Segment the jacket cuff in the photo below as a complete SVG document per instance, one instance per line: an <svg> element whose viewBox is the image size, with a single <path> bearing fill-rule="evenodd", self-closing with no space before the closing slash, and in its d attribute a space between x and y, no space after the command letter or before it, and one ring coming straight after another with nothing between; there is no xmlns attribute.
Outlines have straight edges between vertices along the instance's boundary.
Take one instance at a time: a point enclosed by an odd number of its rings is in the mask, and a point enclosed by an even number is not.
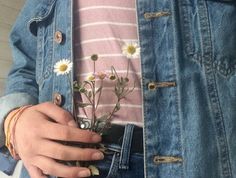
<svg viewBox="0 0 236 178"><path fill-rule="evenodd" d="M4 121L9 112L14 109L25 105L31 105L39 103L37 102L39 101L35 98L26 93L12 93L14 94L9 94L0 98L0 164L0 171L2 171L8 175L11 175L14 171L17 161L12 158L9 152L5 146L4 147L5 142L4 125Z"/></svg>
<svg viewBox="0 0 236 178"><path fill-rule="evenodd" d="M6 174L10 176L11 175L12 175L15 169L17 162L17 160L13 159L7 148L4 146L5 147L1 147L0 150L0 171L1 171Z"/></svg>
<svg viewBox="0 0 236 178"><path fill-rule="evenodd" d="M25 105L31 105L39 103L37 102L39 101L35 98L26 93L11 93L13 94L9 94L0 98L0 147L3 147L5 143L4 125L4 121L9 112L14 109Z"/></svg>

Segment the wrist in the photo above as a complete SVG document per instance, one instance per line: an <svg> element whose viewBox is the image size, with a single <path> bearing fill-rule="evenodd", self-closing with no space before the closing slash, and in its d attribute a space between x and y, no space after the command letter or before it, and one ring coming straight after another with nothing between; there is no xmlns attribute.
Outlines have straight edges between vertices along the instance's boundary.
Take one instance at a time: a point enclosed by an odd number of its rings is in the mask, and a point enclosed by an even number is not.
<svg viewBox="0 0 236 178"><path fill-rule="evenodd" d="M4 123L4 132L6 137L7 126L8 127L10 123L10 122L13 117L13 116L17 111L18 110L20 109L18 108L11 110L6 117Z"/></svg>
<svg viewBox="0 0 236 178"><path fill-rule="evenodd" d="M20 159L19 156L16 151L15 136L15 127L17 123L17 122L21 115L27 108L31 107L31 105L27 106L25 106L15 109L8 114L5 120L4 125L4 129L6 140L5 145L8 149L14 159Z"/></svg>

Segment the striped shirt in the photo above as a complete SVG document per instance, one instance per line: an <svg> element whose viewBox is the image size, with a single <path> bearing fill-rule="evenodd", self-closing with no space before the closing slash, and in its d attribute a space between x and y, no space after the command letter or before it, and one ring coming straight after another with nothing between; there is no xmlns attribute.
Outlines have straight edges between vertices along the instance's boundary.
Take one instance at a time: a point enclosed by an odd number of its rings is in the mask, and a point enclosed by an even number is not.
<svg viewBox="0 0 236 178"><path fill-rule="evenodd" d="M134 87L134 90L123 99L120 103L121 109L117 112L115 114L112 120L113 123L120 124L132 123L138 125L142 125L142 106L140 56L130 59L122 52L122 46L129 42L138 43L135 0L75 0L74 7L74 52L76 68L76 74L79 81L85 80L87 75L94 71L93 61L89 58L93 54L98 54L98 59L95 64L95 71L109 73L111 72L111 66L114 66L119 76L125 77L127 74L127 69L129 65L128 75L130 86L129 84L130 89ZM98 107L97 106L96 118L112 111L115 105L117 99L114 93L114 82L106 78L103 83L103 88ZM89 106L83 109L79 108L79 116L91 118L92 108ZM81 100L84 102L88 102L86 98L82 95ZM98 88L102 81L96 81L96 85Z"/></svg>

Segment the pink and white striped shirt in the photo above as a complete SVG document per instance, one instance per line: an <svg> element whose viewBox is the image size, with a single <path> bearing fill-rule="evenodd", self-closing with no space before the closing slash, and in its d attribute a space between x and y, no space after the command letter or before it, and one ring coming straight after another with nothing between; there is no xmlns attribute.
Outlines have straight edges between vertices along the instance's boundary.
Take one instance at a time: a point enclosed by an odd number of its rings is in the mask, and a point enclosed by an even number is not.
<svg viewBox="0 0 236 178"><path fill-rule="evenodd" d="M91 54L98 54L99 58L96 64L96 72L102 71L109 72L111 71L111 66L114 66L117 72L121 76L125 76L127 72L127 68L129 59L122 53L122 46L128 42L138 43L135 0L74 0L74 52L76 67L76 73L80 81L85 80L86 76L93 71L93 63L90 59ZM129 77L131 85L135 82L135 87L132 93L129 94L126 98L121 101L121 108L115 115L112 122L118 124L132 123L138 125L142 125L142 107L141 84L141 72L140 57L131 59L130 58ZM97 109L97 117L111 111L116 102L116 98L114 94L114 85L111 80L104 81L104 86L99 105ZM79 116L84 117L91 117L91 112L92 108L86 107L86 109L79 109ZM81 99L85 102L85 97ZM130 86L132 89L133 85Z"/></svg>

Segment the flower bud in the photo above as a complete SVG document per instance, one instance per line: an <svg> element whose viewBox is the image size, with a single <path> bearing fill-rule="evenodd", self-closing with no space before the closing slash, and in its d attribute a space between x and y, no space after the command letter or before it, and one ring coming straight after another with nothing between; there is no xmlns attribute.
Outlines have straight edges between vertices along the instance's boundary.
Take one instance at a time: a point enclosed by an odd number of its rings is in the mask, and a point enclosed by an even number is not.
<svg viewBox="0 0 236 178"><path fill-rule="evenodd" d="M97 54L93 54L91 57L91 60L96 61L97 61L98 57L98 55Z"/></svg>

